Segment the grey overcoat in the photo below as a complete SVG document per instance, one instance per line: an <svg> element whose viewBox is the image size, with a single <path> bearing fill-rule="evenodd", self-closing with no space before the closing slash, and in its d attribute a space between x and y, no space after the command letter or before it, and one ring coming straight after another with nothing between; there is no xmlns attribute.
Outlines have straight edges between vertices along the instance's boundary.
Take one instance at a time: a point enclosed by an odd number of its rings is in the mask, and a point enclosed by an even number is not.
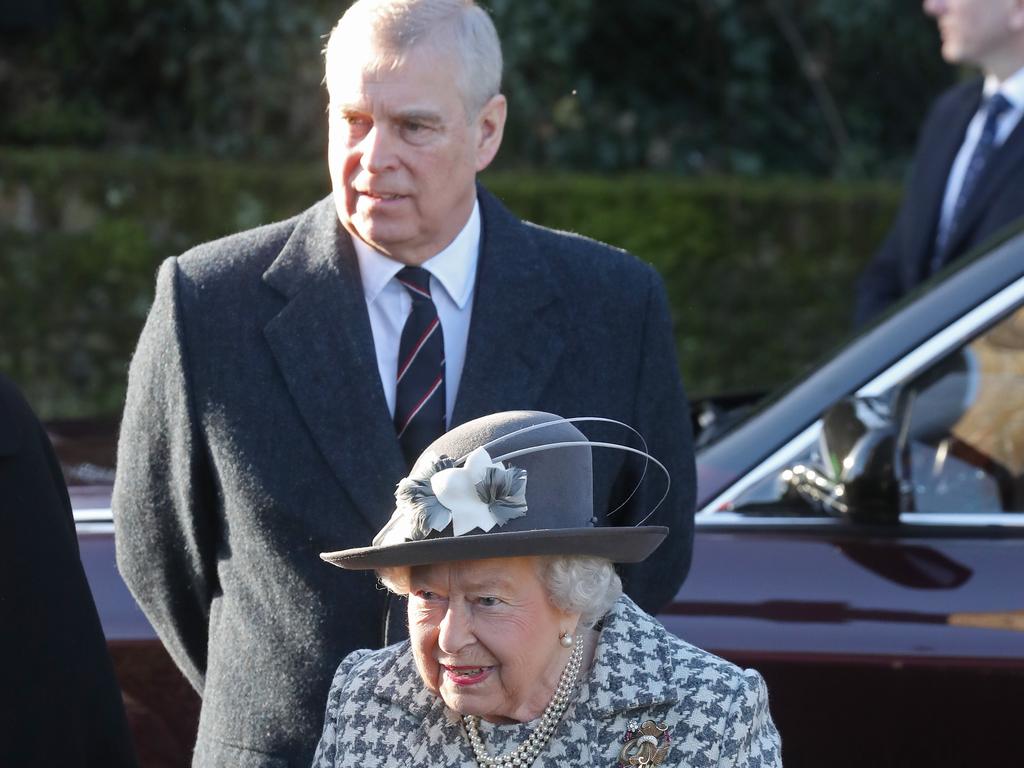
<svg viewBox="0 0 1024 768"><path fill-rule="evenodd" d="M320 562L319 552L366 545L392 513L394 488L406 470L383 394L354 250L329 197L293 219L206 244L162 264L154 303L131 364L113 501L120 572L176 661L203 698L195 766L308 766L319 734L326 695L337 661L356 648L379 647L384 598L371 573L343 571ZM624 570L625 589L646 608L655 609L674 595L689 565L695 476L688 413L677 367L666 299L656 272L627 253L581 238L522 223L481 188L482 245L466 359L453 416L454 425L499 410L526 409L617 418L636 427L672 473L672 494L649 521L671 526L671 536L645 565ZM629 490L639 466L613 451L595 451L596 509ZM624 511L601 523L630 524L648 512L665 487L653 474Z"/></svg>
<svg viewBox="0 0 1024 768"><path fill-rule="evenodd" d="M575 699L532 768L614 768L632 722L642 724L650 719L668 728L667 752L661 765L700 768L768 768L781 765L778 734L769 714L767 690L758 672L742 670L669 634L660 623L643 612L627 597L622 597L605 619L593 663ZM324 729L312 768L377 768L477 766L462 721L425 687L418 674L408 640L378 651L355 651L344 660L336 672L327 702ZM497 726L481 723L481 734L491 755L511 752L531 734L532 724Z"/></svg>

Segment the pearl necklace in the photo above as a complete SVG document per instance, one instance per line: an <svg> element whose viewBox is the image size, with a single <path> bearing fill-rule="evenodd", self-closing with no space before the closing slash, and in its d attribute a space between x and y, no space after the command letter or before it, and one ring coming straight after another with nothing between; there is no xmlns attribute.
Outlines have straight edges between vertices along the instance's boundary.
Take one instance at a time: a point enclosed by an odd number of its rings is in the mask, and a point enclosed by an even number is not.
<svg viewBox="0 0 1024 768"><path fill-rule="evenodd" d="M539 725L521 745L511 752L500 756L491 756L483 743L479 730L479 717L475 715L463 715L462 719L467 731L475 759L481 768L525 768L531 765L552 736L555 729L569 705L581 670L583 658L583 643L581 638L577 643L561 676L553 697L541 716Z"/></svg>

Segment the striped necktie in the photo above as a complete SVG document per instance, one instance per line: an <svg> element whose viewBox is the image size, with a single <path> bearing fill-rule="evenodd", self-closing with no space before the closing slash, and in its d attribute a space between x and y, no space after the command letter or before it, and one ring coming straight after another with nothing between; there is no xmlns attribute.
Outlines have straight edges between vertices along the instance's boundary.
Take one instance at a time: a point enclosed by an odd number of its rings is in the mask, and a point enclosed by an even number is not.
<svg viewBox="0 0 1024 768"><path fill-rule="evenodd" d="M394 424L403 453L410 467L426 447L445 431L445 368L443 334L437 312L430 293L430 272L420 267L405 267L395 276L412 297L412 307L401 334L397 373Z"/></svg>
<svg viewBox="0 0 1024 768"><path fill-rule="evenodd" d="M988 99L985 106L986 118L977 144L971 156L955 204L947 222L940 229L930 267L930 274L938 271L948 259L947 247L951 236L956 230L962 212L975 189L980 177L997 147L995 142L999 119L1012 105L1005 96L997 92Z"/></svg>

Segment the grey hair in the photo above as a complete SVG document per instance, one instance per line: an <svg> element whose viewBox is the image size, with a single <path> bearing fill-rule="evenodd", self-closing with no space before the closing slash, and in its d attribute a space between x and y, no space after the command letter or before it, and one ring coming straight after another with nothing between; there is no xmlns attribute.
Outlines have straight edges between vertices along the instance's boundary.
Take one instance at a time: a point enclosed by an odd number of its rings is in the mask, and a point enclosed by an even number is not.
<svg viewBox="0 0 1024 768"><path fill-rule="evenodd" d="M568 613L579 613L581 626L591 627L608 612L622 594L621 581L611 561L601 558L575 555L538 557L538 574L551 602L560 609ZM409 590L410 567L393 567L377 569L377 577L385 588L398 595L407 595Z"/></svg>
<svg viewBox="0 0 1024 768"><path fill-rule="evenodd" d="M399 596L406 596L409 594L410 566L381 567L375 571L377 578L382 586L390 592Z"/></svg>
<svg viewBox="0 0 1024 768"><path fill-rule="evenodd" d="M602 558L583 556L554 556L541 558L541 578L553 603L563 611L580 614L580 625L590 628L607 613L622 594L621 581L610 560Z"/></svg>
<svg viewBox="0 0 1024 768"><path fill-rule="evenodd" d="M474 117L491 98L500 92L503 64L500 42L491 17L472 0L357 0L343 15L332 31L325 49L326 79L329 88L332 69L344 60L346 43L364 46L368 40L376 50L378 57L370 66L383 69L399 65L407 53L420 44L433 45L437 50L453 50L459 64L458 87L468 117Z"/></svg>

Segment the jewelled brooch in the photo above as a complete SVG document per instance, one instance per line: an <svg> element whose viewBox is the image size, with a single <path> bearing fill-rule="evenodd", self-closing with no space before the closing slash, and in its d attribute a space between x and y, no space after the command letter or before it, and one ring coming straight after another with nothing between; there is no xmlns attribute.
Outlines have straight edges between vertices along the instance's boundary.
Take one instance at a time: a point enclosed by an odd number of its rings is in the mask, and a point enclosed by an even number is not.
<svg viewBox="0 0 1024 768"><path fill-rule="evenodd" d="M619 766L624 768L628 766L640 766L661 765L666 758L670 749L670 735L666 725L657 723L653 720L648 720L640 724L637 720L633 720L628 723L623 745L619 754Z"/></svg>

